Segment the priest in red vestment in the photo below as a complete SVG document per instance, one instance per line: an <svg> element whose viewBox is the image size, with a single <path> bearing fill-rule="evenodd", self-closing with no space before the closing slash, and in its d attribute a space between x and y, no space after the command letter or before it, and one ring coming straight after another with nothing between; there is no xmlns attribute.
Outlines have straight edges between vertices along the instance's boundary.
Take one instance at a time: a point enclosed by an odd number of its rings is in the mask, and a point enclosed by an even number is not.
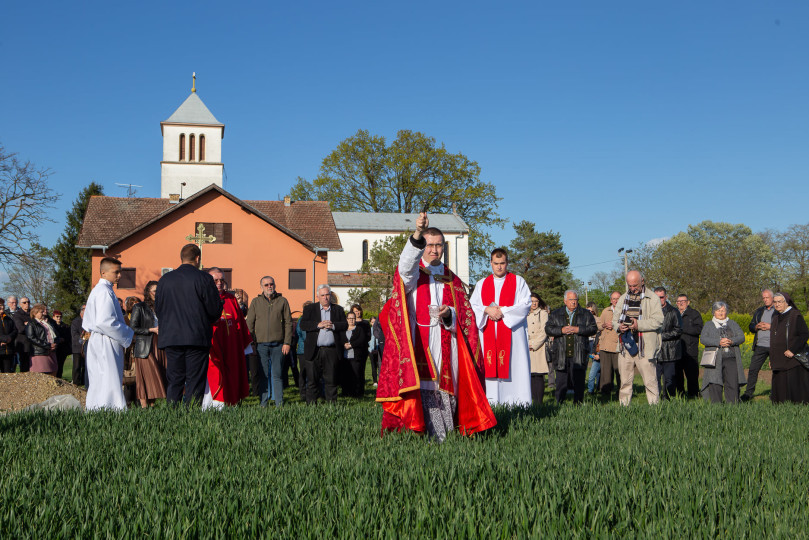
<svg viewBox="0 0 809 540"><path fill-rule="evenodd" d="M203 399L203 409L224 407L225 404L234 405L248 395L249 391L245 355L252 352L252 338L241 310L234 295L227 292L227 286L222 270L214 267L207 270L213 278L223 302L222 314L213 326L213 334L208 366L206 390Z"/></svg>
<svg viewBox="0 0 809 540"><path fill-rule="evenodd" d="M494 427L496 421L486 396L483 383L483 362L475 316L462 282L442 262L444 238L440 230L430 227L426 212L417 219L416 230L403 249L393 283L393 294L380 315L380 320L386 339L379 379L376 400L383 404L382 432L405 429L428 434L441 442L455 428L468 435Z"/></svg>

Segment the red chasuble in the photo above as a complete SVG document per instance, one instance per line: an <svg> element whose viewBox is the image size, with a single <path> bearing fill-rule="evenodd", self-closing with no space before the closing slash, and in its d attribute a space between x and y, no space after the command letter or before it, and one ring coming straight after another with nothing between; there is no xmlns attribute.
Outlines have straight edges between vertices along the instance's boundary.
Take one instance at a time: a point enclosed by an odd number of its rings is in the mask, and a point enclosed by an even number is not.
<svg viewBox="0 0 809 540"><path fill-rule="evenodd" d="M461 433L468 435L496 426L496 420L486 397L483 385L483 363L475 317L462 283L454 274L445 268L445 274L435 278L444 283L442 303L453 307L456 312L458 360L458 387L454 388L451 371L451 333L441 327L442 360L441 373L437 375L435 365L429 351L429 328L416 326L416 336L412 335L409 311L403 284L397 271L394 276L392 297L383 308L379 318L386 340L380 371L376 400L383 404L382 432L405 429L420 432L426 431L420 392L420 380L437 380L440 390L456 395L457 411L455 423ZM429 270L421 267L416 296L416 320L424 325L429 322L428 305L430 301Z"/></svg>
<svg viewBox="0 0 809 540"><path fill-rule="evenodd" d="M508 379L510 372L510 363L512 332L502 320L496 321L489 320L483 332L483 349L485 361L485 378L493 378ZM513 306L516 294L516 278L514 274L507 272L501 289L498 306ZM494 276L490 275L484 280L481 290L481 299L484 306L488 306L495 302L495 293Z"/></svg>
<svg viewBox="0 0 809 540"><path fill-rule="evenodd" d="M220 296L224 303L222 313L219 320L213 325L213 333L207 377L213 401L223 402L230 405L234 405L249 394L249 389L244 351L252 341L247 325L237 301L233 295L223 291Z"/></svg>

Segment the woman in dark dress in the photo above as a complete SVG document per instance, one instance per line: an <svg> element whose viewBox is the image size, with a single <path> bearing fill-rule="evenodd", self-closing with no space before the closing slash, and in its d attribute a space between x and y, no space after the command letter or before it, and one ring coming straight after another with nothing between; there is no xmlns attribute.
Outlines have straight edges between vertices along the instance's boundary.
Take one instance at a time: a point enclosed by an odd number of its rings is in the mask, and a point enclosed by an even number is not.
<svg viewBox="0 0 809 540"><path fill-rule="evenodd" d="M55 310L53 313L53 327L61 341L58 343L56 351L57 365L56 378L62 378L63 374L63 369L66 359L71 353L72 340L71 335L70 326L64 323L62 319L62 311Z"/></svg>
<svg viewBox="0 0 809 540"><path fill-rule="evenodd" d="M158 321L154 311L155 294L157 286L157 281L149 281L144 290L144 301L133 305L130 320L130 325L135 333L132 356L135 366L136 394L143 408L153 404L156 398L166 398L166 364L164 352L157 348Z"/></svg>
<svg viewBox="0 0 809 540"><path fill-rule="evenodd" d="M775 310L771 323L770 346L770 363L773 373L772 377L771 400L774 404L788 401L798 403L809 403L809 371L799 364L794 358L794 353L803 352L809 339L809 330L803 317L789 296L784 293L775 293L773 297L773 303Z"/></svg>

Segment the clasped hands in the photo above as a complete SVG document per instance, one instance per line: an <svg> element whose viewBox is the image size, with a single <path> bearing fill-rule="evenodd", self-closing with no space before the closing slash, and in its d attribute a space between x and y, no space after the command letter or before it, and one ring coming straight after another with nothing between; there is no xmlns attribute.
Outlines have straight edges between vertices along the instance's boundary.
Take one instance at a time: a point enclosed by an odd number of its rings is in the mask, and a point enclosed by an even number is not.
<svg viewBox="0 0 809 540"><path fill-rule="evenodd" d="M721 338L719 342L719 346L722 347L731 347L733 344L731 339L729 338Z"/></svg>
<svg viewBox="0 0 809 540"><path fill-rule="evenodd" d="M568 335L575 334L579 332L579 327L577 326L573 326L567 325L569 326L563 326L561 330L563 335Z"/></svg>
<svg viewBox="0 0 809 540"><path fill-rule="evenodd" d="M324 320L320 322L319 322L317 326L317 328L322 329L333 329L334 326L331 320Z"/></svg>
<svg viewBox="0 0 809 540"><path fill-rule="evenodd" d="M484 309L484 313L487 315L490 320L497 321L501 320L503 318L503 314L499 306L489 306Z"/></svg>

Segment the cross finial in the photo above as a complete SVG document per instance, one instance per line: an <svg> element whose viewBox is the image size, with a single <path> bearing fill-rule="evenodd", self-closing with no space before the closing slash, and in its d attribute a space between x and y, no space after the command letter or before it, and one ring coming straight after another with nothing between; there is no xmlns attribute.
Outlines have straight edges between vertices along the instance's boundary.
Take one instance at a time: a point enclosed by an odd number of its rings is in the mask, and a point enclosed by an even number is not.
<svg viewBox="0 0 809 540"><path fill-rule="evenodd" d="M195 72L192 72L192 93L195 93L196 91L195 86L195 82L196 76Z"/></svg>

